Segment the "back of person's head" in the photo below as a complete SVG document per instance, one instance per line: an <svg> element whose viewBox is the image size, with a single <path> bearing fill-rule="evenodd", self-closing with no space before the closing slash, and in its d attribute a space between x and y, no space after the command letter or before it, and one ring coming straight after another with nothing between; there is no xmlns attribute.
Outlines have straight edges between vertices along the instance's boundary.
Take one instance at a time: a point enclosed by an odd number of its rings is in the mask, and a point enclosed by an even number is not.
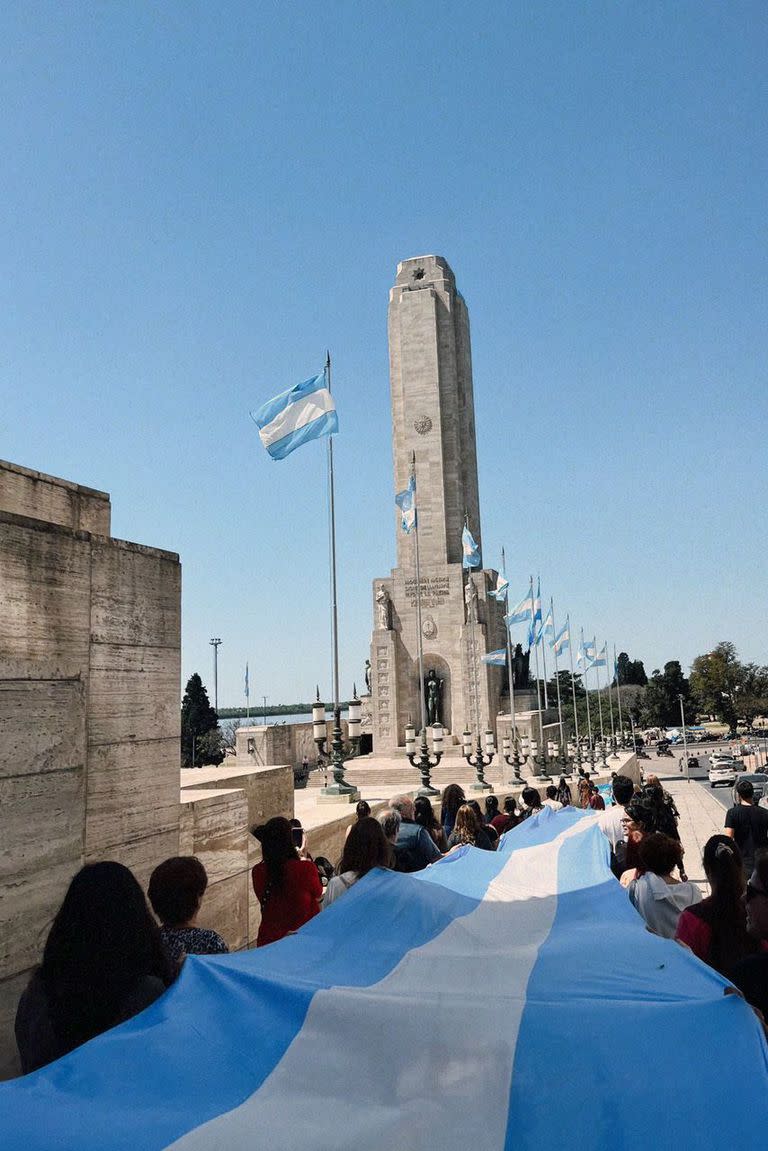
<svg viewBox="0 0 768 1151"><path fill-rule="evenodd" d="M440 823L445 823L447 817L454 817L458 809L465 801L465 794L463 788L457 784L449 784L445 789L442 796L441 812Z"/></svg>
<svg viewBox="0 0 768 1151"><path fill-rule="evenodd" d="M169 858L155 868L150 878L148 889L149 900L157 917L165 926L178 927L185 925L192 919L198 910L208 884L207 873L202 863L194 856Z"/></svg>
<svg viewBox="0 0 768 1151"><path fill-rule="evenodd" d="M632 798L625 808L625 812L626 816L641 827L645 833L650 833L656 830L656 813L652 805L642 796Z"/></svg>
<svg viewBox="0 0 768 1151"><path fill-rule="evenodd" d="M386 809L378 815L378 821L387 840L394 844L398 836L402 820L400 812L396 809L391 807Z"/></svg>
<svg viewBox="0 0 768 1151"><path fill-rule="evenodd" d="M356 803L356 815L358 820L371 815L371 809L369 804L363 798Z"/></svg>
<svg viewBox="0 0 768 1151"><path fill-rule="evenodd" d="M118 1021L126 997L139 980L149 975L158 976L167 986L173 979L173 969L141 888L131 871L119 863L110 861L86 865L74 876L51 928L45 947L40 972L50 1009L52 1024L57 1037L70 1049L111 1027Z"/></svg>
<svg viewBox="0 0 768 1151"><path fill-rule="evenodd" d="M291 823L286 817L275 816L262 825L253 828L252 833L261 845L263 861L266 867L270 882L278 888L283 880L285 863L297 858L297 851L293 842Z"/></svg>
<svg viewBox="0 0 768 1151"><path fill-rule="evenodd" d="M657 775L652 773L646 777L646 787L649 788L663 791L661 783Z"/></svg>
<svg viewBox="0 0 768 1151"><path fill-rule="evenodd" d="M390 806L394 809L400 812L401 818L407 820L412 820L414 815L414 803L412 798L407 793L393 797L390 801Z"/></svg>
<svg viewBox="0 0 768 1151"><path fill-rule="evenodd" d="M641 839L638 851L641 870L645 872L651 872L662 877L669 875L675 866L680 866L682 862L682 850L680 842L658 832L654 832Z"/></svg>
<svg viewBox="0 0 768 1151"><path fill-rule="evenodd" d="M513 796L506 796L504 800L504 809L507 814L512 815L516 814L517 808L517 802Z"/></svg>
<svg viewBox="0 0 768 1151"><path fill-rule="evenodd" d="M483 815L478 801L474 799L466 800L466 804L474 811L479 826L482 826L483 822Z"/></svg>
<svg viewBox="0 0 768 1151"><path fill-rule="evenodd" d="M499 814L499 803L498 798L494 795L488 795L485 799L486 820L490 821Z"/></svg>
<svg viewBox="0 0 768 1151"><path fill-rule="evenodd" d="M546 797L549 799L555 800L557 796L557 788L553 785L548 785L546 788Z"/></svg>
<svg viewBox="0 0 768 1151"><path fill-rule="evenodd" d="M616 774L613 779L612 788L614 800L619 806L624 806L631 800L634 793L634 783L628 776Z"/></svg>
<svg viewBox="0 0 768 1151"><path fill-rule="evenodd" d="M735 840L722 834L711 836L705 845L703 853L703 863L705 874L710 885L712 902L720 907L724 913L733 913L733 909L740 905L745 888L741 853Z"/></svg>
<svg viewBox="0 0 768 1151"><path fill-rule="evenodd" d="M462 805L457 809L454 827L454 835L460 842L475 843L480 823L478 816L471 804L467 803Z"/></svg>
<svg viewBox="0 0 768 1151"><path fill-rule="evenodd" d="M536 788L530 787L525 787L521 794L521 799L526 806L533 809L540 808L542 804L540 793Z"/></svg>
<svg viewBox="0 0 768 1151"><path fill-rule="evenodd" d="M751 802L754 796L754 787L751 781L746 779L740 779L736 786L736 791L739 798Z"/></svg>
<svg viewBox="0 0 768 1151"><path fill-rule="evenodd" d="M426 829L429 829L436 825L436 822L431 802L428 796L424 795L415 796L414 803L414 817L415 821Z"/></svg>
<svg viewBox="0 0 768 1151"><path fill-rule="evenodd" d="M362 818L351 826L338 867L338 873L355 872L359 878L375 867L386 867L390 865L391 848L378 820L368 816Z"/></svg>

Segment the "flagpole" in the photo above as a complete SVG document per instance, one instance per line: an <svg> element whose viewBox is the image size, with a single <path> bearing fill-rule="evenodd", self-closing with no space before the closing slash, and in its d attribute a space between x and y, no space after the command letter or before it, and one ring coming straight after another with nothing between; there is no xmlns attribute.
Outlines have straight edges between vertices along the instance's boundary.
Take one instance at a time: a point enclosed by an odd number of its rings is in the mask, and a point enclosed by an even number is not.
<svg viewBox="0 0 768 1151"><path fill-rule="evenodd" d="M590 706L589 701L588 666L586 654L584 648L583 629L581 629L581 651L584 662L584 679L586 691L587 718L588 722L588 737L590 754L592 752L593 744Z"/></svg>
<svg viewBox="0 0 768 1151"><path fill-rule="evenodd" d="M416 495L416 513L414 523L415 547L416 585L418 644L419 688L420 706L421 730L424 741L426 737L426 715L424 679L422 630L422 614L420 572L418 497ZM412 457L412 474L414 482L414 494L416 490L416 458L414 450Z"/></svg>
<svg viewBox="0 0 768 1151"><path fill-rule="evenodd" d="M569 613L567 613L566 620L568 628L568 635L569 641L568 645L571 676L572 695L574 712L575 744L576 748L576 757L577 767L581 762L581 755L576 696L574 667L573 662L573 646L571 642L570 631L570 622Z"/></svg>
<svg viewBox="0 0 768 1151"><path fill-rule="evenodd" d="M610 678L607 673L607 660L608 656L607 641L606 639L604 649L606 656L606 675L608 691L609 706L610 710L612 748L614 754L616 754L616 744L614 718Z"/></svg>
<svg viewBox="0 0 768 1151"><path fill-rule="evenodd" d="M538 646L534 641L533 645L534 649L536 680L537 699L538 711L538 723L540 739L540 750L543 757L545 755L543 733L543 726L541 706L541 698L539 668L538 651ZM535 641L535 603L533 595L533 578L531 575L530 580L530 588L532 617L531 636ZM529 655L530 653L530 644L529 646Z"/></svg>
<svg viewBox="0 0 768 1151"><path fill-rule="evenodd" d="M614 668L616 680L616 686L619 717L619 727L621 735L621 746L624 747L624 734L622 712L620 686L620 679L618 665L616 655L616 647L614 643Z"/></svg>
<svg viewBox="0 0 768 1151"><path fill-rule="evenodd" d="M544 705L546 711L549 706L548 701L547 676L545 645L543 641L543 632L541 645L542 647L542 655L544 678Z"/></svg>
<svg viewBox="0 0 768 1151"><path fill-rule="evenodd" d="M511 718L512 730L511 734L512 739L513 766L516 775L519 775L519 768L517 746L516 721L514 689L514 672L511 649L510 628L506 621L506 617L509 613L509 594L508 585L505 594L505 623L508 673L509 681ZM502 571L506 580L505 559L505 551L502 546Z"/></svg>
<svg viewBox="0 0 768 1151"><path fill-rule="evenodd" d="M550 614L552 619L553 637L553 651L555 667L555 677L557 692L557 701L561 748L564 761L567 762L562 713L560 684L559 681L558 658L557 647L556 643L557 637L557 631L554 614L553 597L551 597L550 604Z"/></svg>
<svg viewBox="0 0 768 1151"><path fill-rule="evenodd" d="M600 733L601 743L604 743L603 714L602 710L601 689L600 684L598 656L596 646L596 640L593 640L593 645L595 649L595 669L597 684L597 690L599 710Z"/></svg>
<svg viewBox="0 0 768 1151"><path fill-rule="evenodd" d="M333 435L328 435L327 440L330 546L331 592L332 645L334 719L331 743L331 754L334 784L322 791L332 794L353 798L360 795L358 790L344 780L343 739L341 727L341 719L339 679L337 580L335 502L333 447ZM324 371L328 390L331 391L331 358L328 350Z"/></svg>

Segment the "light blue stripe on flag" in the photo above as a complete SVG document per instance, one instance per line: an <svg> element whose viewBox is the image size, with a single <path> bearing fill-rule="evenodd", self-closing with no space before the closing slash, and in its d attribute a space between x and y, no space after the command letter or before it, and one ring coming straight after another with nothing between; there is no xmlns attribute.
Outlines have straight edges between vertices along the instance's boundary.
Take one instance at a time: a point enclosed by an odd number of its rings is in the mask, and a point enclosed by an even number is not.
<svg viewBox="0 0 768 1151"><path fill-rule="evenodd" d="M505 618L508 626L531 619L533 612L532 595L530 589L524 598L514 607L510 611Z"/></svg>
<svg viewBox="0 0 768 1151"><path fill-rule="evenodd" d="M324 372L268 401L257 410L251 414L258 427L261 440L270 455L275 459L283 459L296 449L311 440L336 433L338 429L338 419L333 399L327 385Z"/></svg>
<svg viewBox="0 0 768 1151"><path fill-rule="evenodd" d="M483 656L481 662L493 666L505 666L507 661L507 654L506 649L497 649Z"/></svg>

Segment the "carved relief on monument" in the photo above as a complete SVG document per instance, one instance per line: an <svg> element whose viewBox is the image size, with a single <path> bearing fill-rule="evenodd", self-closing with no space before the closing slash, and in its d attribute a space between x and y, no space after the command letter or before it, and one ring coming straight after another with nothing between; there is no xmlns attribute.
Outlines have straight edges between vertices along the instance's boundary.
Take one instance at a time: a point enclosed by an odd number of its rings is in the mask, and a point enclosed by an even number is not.
<svg viewBox="0 0 768 1151"><path fill-rule="evenodd" d="M421 436L428 434L432 430L433 424L431 419L428 415L423 415L414 420L414 430Z"/></svg>
<svg viewBox="0 0 768 1151"><path fill-rule="evenodd" d="M432 639L437 635L437 626L433 617L429 614L422 620L422 633L425 638Z"/></svg>

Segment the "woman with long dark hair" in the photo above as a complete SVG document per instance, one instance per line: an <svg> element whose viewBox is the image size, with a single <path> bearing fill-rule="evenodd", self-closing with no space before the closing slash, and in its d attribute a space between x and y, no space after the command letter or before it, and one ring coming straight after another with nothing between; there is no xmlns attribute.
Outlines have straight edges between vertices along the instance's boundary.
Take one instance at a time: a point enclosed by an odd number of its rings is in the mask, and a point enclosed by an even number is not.
<svg viewBox="0 0 768 1151"><path fill-rule="evenodd" d="M447 851L447 838L441 825L435 816L431 801L428 796L417 795L414 800L414 816L415 822L425 828L442 854Z"/></svg>
<svg viewBox="0 0 768 1151"><path fill-rule="evenodd" d="M251 833L261 843L262 861L252 868L252 885L261 907L261 921L257 937L257 947L277 941L290 933L294 933L320 910L320 904L323 898L323 889L317 868L311 859L301 858L293 841L290 821L283 817L274 817L265 824L254 828Z"/></svg>
<svg viewBox="0 0 768 1151"><path fill-rule="evenodd" d="M493 846L482 826L481 820L469 804L462 804L456 814L454 828L448 840L449 848L468 845L477 847L486 850L493 850Z"/></svg>
<svg viewBox="0 0 768 1151"><path fill-rule="evenodd" d="M463 788L457 784L450 784L445 788L442 798L440 821L447 839L449 838L453 829L457 811L465 801L465 794Z"/></svg>
<svg viewBox="0 0 768 1151"><path fill-rule="evenodd" d="M675 938L684 943L700 958L727 978L731 978L734 966L743 959L759 950L760 944L748 934L744 901L745 887L741 853L733 840L722 834L711 836L705 845L703 855L703 866L711 891L710 896L683 911L679 919Z"/></svg>
<svg viewBox="0 0 768 1151"><path fill-rule="evenodd" d="M328 907L371 870L377 867L386 868L391 867L393 859L393 851L385 836L379 821L371 816L366 816L359 819L351 826L337 870L337 874L330 879L323 898L323 908Z"/></svg>
<svg viewBox="0 0 768 1151"><path fill-rule="evenodd" d="M14 1027L24 1073L40 1068L144 1009L162 994L176 975L162 941L159 929L148 908L143 891L130 870L117 862L100 862L84 866L72 880L49 933L41 964L21 998Z"/></svg>

